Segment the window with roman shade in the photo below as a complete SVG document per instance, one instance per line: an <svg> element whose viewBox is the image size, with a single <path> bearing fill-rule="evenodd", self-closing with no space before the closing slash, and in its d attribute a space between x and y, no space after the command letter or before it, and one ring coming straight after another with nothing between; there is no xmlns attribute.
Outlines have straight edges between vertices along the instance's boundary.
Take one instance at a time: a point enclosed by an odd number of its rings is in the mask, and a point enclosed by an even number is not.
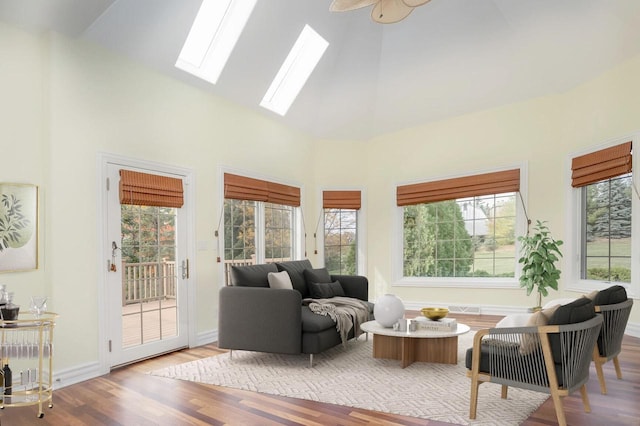
<svg viewBox="0 0 640 426"><path fill-rule="evenodd" d="M516 229L520 228L517 212L516 196L520 189L520 169L514 169L398 186L396 190L396 205L402 208L402 229L403 241L402 252L397 254L402 257L402 278L467 278L496 280L501 278L514 279L516 267Z"/></svg>
<svg viewBox="0 0 640 426"><path fill-rule="evenodd" d="M324 237L323 242L325 267L331 274L340 275L352 275L358 273L358 212L361 207L361 190L325 190L323 194L323 201Z"/></svg>
<svg viewBox="0 0 640 426"><path fill-rule="evenodd" d="M233 199L255 201L259 201L296 207L300 207L300 189L296 187L272 182L248 177L225 173L224 176L224 195L225 199Z"/></svg>
<svg viewBox="0 0 640 426"><path fill-rule="evenodd" d="M613 146L573 158L571 163L572 173L572 186L578 190L577 207L580 213L579 233L581 240L579 252L580 266L580 278L592 282L631 284L633 242L632 227L633 217L632 210L634 190L632 172L632 142L628 141Z"/></svg>
<svg viewBox="0 0 640 426"><path fill-rule="evenodd" d="M184 205L183 185L182 179L139 172L122 169L120 170L119 195L121 204L180 208Z"/></svg>

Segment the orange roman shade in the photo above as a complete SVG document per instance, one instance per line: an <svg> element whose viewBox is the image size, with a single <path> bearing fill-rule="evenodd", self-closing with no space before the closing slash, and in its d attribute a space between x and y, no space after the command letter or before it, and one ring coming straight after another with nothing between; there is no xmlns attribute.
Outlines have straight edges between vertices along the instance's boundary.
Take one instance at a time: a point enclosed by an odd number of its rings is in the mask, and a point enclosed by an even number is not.
<svg viewBox="0 0 640 426"><path fill-rule="evenodd" d="M632 142L630 141L625 143L573 158L572 163L572 187L580 187L600 181L628 173L632 171Z"/></svg>
<svg viewBox="0 0 640 426"><path fill-rule="evenodd" d="M224 198L268 202L276 204L287 205L296 207L300 206L300 189L295 187L247 177L226 173L224 175Z"/></svg>
<svg viewBox="0 0 640 426"><path fill-rule="evenodd" d="M443 180L421 183L399 186L397 188L397 206L403 206L442 201L474 196L478 196L511 192L517 192L520 188L520 169L509 170Z"/></svg>
<svg viewBox="0 0 640 426"><path fill-rule="evenodd" d="M359 210L361 207L361 191L357 190L337 190L335 191L323 191L323 208L328 209L350 209Z"/></svg>
<svg viewBox="0 0 640 426"><path fill-rule="evenodd" d="M120 176L119 189L120 203L125 204L149 206L170 207L181 208L184 203L182 179L144 173L121 169L119 172Z"/></svg>

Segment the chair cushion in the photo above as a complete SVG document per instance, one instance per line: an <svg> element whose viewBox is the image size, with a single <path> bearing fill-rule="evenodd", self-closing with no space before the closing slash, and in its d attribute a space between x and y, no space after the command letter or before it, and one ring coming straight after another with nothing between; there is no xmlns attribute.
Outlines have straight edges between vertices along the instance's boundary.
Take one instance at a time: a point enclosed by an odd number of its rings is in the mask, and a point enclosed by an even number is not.
<svg viewBox="0 0 640 426"><path fill-rule="evenodd" d="M276 263L277 271L286 271L289 275L292 282L293 288L299 291L303 299L308 298L310 294L304 277L304 269L312 269L312 265L308 259L303 260L282 262Z"/></svg>
<svg viewBox="0 0 640 426"><path fill-rule="evenodd" d="M619 285L614 285L597 293L594 299L594 304L597 306L604 305L615 304L623 302L627 300L627 294L626 290L623 286Z"/></svg>
<svg viewBox="0 0 640 426"><path fill-rule="evenodd" d="M275 264L258 264L260 265L238 266L231 266L230 275L231 281L231 285L236 286L259 287L269 287L268 276L268 272L279 272Z"/></svg>
<svg viewBox="0 0 640 426"><path fill-rule="evenodd" d="M593 300L586 298L579 298L568 304L559 306L548 321L548 325L561 325L579 323L588 320L596 316ZM549 334L549 340L555 364L562 364L561 343L559 333Z"/></svg>

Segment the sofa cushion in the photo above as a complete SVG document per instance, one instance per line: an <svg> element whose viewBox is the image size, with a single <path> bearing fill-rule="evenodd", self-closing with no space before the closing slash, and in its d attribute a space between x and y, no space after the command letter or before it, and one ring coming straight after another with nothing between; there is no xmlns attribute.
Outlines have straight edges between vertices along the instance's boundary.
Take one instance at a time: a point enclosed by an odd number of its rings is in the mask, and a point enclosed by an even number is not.
<svg viewBox="0 0 640 426"><path fill-rule="evenodd" d="M258 264L260 265L238 266L231 266L230 276L231 280L231 285L236 286L259 287L269 287L268 276L267 276L269 272L279 272L275 264Z"/></svg>
<svg viewBox="0 0 640 426"><path fill-rule="evenodd" d="M308 298L310 294L304 277L304 269L312 269L312 265L308 259L303 260L282 262L276 263L277 271L285 271L289 274L294 289L298 290L301 294L302 298Z"/></svg>
<svg viewBox="0 0 640 426"><path fill-rule="evenodd" d="M329 315L320 315L312 312L308 306L302 306L301 316L302 326L302 332L313 333L317 333L331 328L335 330L336 324Z"/></svg>
<svg viewBox="0 0 640 426"><path fill-rule="evenodd" d="M284 272L269 272L268 277L269 287L276 289L288 289L292 290L293 288L291 280L287 272L283 271Z"/></svg>
<svg viewBox="0 0 640 426"><path fill-rule="evenodd" d="M333 282L326 268L318 268L316 269L305 269L303 272L304 278L308 286L311 283L328 283Z"/></svg>
<svg viewBox="0 0 640 426"><path fill-rule="evenodd" d="M331 298L335 296L340 296L344 297L345 295L344 291L339 281L332 282L324 283L310 282L307 283L310 293L310 297L316 299Z"/></svg>
<svg viewBox="0 0 640 426"><path fill-rule="evenodd" d="M615 304L623 302L627 300L627 294L626 290L623 286L619 285L615 285L605 289L599 291L593 300L596 306L604 305Z"/></svg>

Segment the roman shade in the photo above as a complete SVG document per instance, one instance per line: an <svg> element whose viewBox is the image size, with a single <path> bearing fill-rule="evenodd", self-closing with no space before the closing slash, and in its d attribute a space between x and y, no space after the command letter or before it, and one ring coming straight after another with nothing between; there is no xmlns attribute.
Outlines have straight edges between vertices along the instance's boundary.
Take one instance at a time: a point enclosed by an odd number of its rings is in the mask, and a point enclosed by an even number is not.
<svg viewBox="0 0 640 426"><path fill-rule="evenodd" d="M361 191L357 190L352 190L348 191L344 190L337 190L333 191L323 191L323 209L350 209L359 210L361 207Z"/></svg>
<svg viewBox="0 0 640 426"><path fill-rule="evenodd" d="M518 192L520 188L520 168L503 171L421 183L397 186L397 206L403 206L442 201L474 196L478 196L511 192Z"/></svg>
<svg viewBox="0 0 640 426"><path fill-rule="evenodd" d="M121 204L180 208L184 205L183 186L182 179L144 173L122 169L120 170L119 195Z"/></svg>
<svg viewBox="0 0 640 426"><path fill-rule="evenodd" d="M224 197L227 199L233 199L268 202L276 204L287 205L296 207L300 207L300 189L296 187L276 183L227 173L224 173Z"/></svg>
<svg viewBox="0 0 640 426"><path fill-rule="evenodd" d="M632 142L631 141L574 158L572 159L572 187L580 187L628 173L632 171Z"/></svg>

